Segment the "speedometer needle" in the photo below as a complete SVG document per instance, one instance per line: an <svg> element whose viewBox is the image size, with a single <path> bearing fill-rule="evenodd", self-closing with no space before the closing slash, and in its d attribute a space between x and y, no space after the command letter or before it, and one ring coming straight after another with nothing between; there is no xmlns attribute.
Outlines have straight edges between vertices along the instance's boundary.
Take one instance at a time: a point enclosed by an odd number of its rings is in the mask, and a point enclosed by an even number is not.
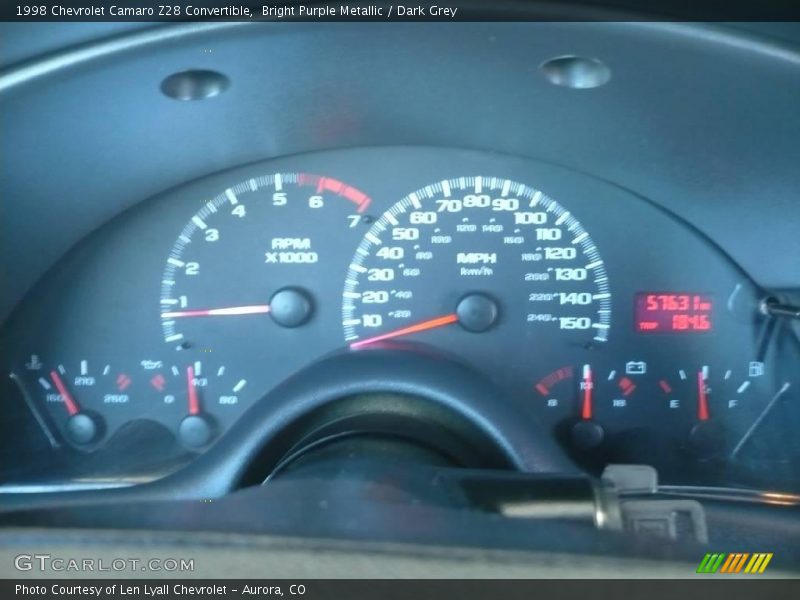
<svg viewBox="0 0 800 600"><path fill-rule="evenodd" d="M237 315L260 314L265 314L270 312L270 305L251 305L247 306L242 306L222 308L166 312L160 314L162 318L174 318L204 316L226 316Z"/></svg>
<svg viewBox="0 0 800 600"><path fill-rule="evenodd" d="M378 342L398 337L447 326L459 322L458 314L452 313L434 318L392 331L354 342L350 344L350 348L360 348Z"/></svg>

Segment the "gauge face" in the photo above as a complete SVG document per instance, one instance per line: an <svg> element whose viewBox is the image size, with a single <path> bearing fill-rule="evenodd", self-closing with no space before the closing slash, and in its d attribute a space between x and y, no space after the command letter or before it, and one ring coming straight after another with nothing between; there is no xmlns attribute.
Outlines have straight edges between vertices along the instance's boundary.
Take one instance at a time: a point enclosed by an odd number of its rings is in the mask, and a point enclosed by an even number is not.
<svg viewBox="0 0 800 600"><path fill-rule="evenodd" d="M100 447L122 427L134 419L159 422L174 430L180 443L189 448L204 447L219 432L217 418L207 410L211 404L234 411L239 403L238 394L247 382L227 372L225 367L198 360L189 365L167 364L162 361L143 360L137 365L120 365L99 360L80 359L75 365L67 362L50 365L42 363L36 354L26 364L26 368L39 374L33 389L47 408L46 421L55 425L61 439L76 449L91 451Z"/></svg>
<svg viewBox="0 0 800 600"><path fill-rule="evenodd" d="M541 191L521 183L495 177L470 176L440 181L410 194L385 211L366 234L351 261L343 292L342 322L345 340L355 349L397 338L411 336L457 349L463 344L500 329L519 341L539 344L552 343L601 344L607 340L611 321L611 291L602 258L590 235L570 212ZM535 347L517 347L520 352L535 351Z"/></svg>
<svg viewBox="0 0 800 600"><path fill-rule="evenodd" d="M582 467L598 475L608 463L649 464L667 484L740 485L798 489L800 444L792 426L798 421L798 382L792 361L798 356L796 342L758 310L764 293L706 239L649 203L614 186L556 167L494 154L424 148L370 148L283 158L210 175L147 201L97 230L52 268L0 331L0 362L10 376L5 382L20 401L7 407L27 428L12 431L14 449L37 439L44 448L41 472L67 476L50 458L56 455L75 476L158 477L209 448L282 382L325 355L341 349L425 345L468 363L497 386L497 402L524 409L533 429L543 426Z"/></svg>
<svg viewBox="0 0 800 600"><path fill-rule="evenodd" d="M356 227L371 200L364 192L330 177L299 173L278 173L253 177L218 191L210 200L203 200L198 211L191 215L175 241L164 266L161 284L160 313L163 338L168 347L183 353L177 367L184 385L177 401L187 409L180 425L180 438L189 447L201 447L213 438L218 420L227 426L241 412L240 407L260 397L279 381L270 379L269 373L288 374L330 348L315 349L319 331L319 311L328 307L323 282L334 281L344 259L339 246L351 236L357 240ZM214 361L213 371L199 375L203 364Z"/></svg>
<svg viewBox="0 0 800 600"><path fill-rule="evenodd" d="M246 407L261 397L289 374L340 345L337 323L339 289L349 256L360 237L370 196L334 178L295 172L260 174L254 166L241 175L221 174L171 194L166 213L175 219L164 240L150 231L131 236L132 251L147 256L143 237L170 248L152 261L149 286L134 281L135 288L156 290L160 278L160 298L151 297L150 310L142 310L138 299L126 309L117 309L131 293L121 278L119 300L107 304L103 324L95 319L96 301L76 303L82 316L73 320L75 330L94 330L99 349L64 352L32 347L22 367L30 380L29 395L50 438L87 454L103 448L131 425L158 425L184 450L203 450L239 418ZM149 321L126 325L123 337L111 330L144 313ZM158 299L158 312L151 309Z"/></svg>
<svg viewBox="0 0 800 600"><path fill-rule="evenodd" d="M214 342L215 331L226 321L252 327L260 321L267 328L268 315L275 326L296 327L308 321L315 310L311 291L295 284L312 281L322 276L326 267L325 244L336 235L337 226L346 228L349 214L356 219L370 204L370 198L358 190L334 179L307 174L287 173L256 177L229 187L207 202L189 220L174 243L163 272L160 302L164 341L182 349ZM257 328L250 333L267 332Z"/></svg>
<svg viewBox="0 0 800 600"><path fill-rule="evenodd" d="M544 419L553 423L556 434L577 460L586 466L601 468L606 464L638 462L658 466L661 474L667 477L696 477L708 481L709 475L731 467L759 468L775 471L786 467L781 458L791 441L776 433L788 407L791 382L774 379L767 365L759 360L728 364L681 365L662 371L658 366L643 360L607 364L600 359L596 364L564 365L543 376L534 384L532 396Z"/></svg>

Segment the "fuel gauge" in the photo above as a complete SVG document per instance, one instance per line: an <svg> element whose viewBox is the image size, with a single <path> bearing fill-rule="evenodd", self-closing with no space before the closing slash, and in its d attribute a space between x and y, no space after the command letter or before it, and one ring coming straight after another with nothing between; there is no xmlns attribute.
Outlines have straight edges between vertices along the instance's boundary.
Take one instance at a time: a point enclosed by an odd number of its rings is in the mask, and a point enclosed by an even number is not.
<svg viewBox="0 0 800 600"><path fill-rule="evenodd" d="M685 423L683 428L688 448L697 458L704 459L730 457L740 452L752 433L747 434L748 429L765 409L765 401L769 399L770 380L766 375L766 365L760 361L751 361L743 365L715 367L707 364L692 368L680 368L659 378L657 382L663 408L681 414Z"/></svg>

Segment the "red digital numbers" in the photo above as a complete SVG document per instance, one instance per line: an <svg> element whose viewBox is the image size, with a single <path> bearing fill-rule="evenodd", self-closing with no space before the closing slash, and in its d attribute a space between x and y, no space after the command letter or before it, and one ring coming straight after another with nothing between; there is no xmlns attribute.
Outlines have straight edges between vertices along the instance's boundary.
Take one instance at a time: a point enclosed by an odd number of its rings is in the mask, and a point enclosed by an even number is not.
<svg viewBox="0 0 800 600"><path fill-rule="evenodd" d="M681 331L686 330L691 330L706 331L711 329L711 323L708 314L677 314L672 316L672 329Z"/></svg>
<svg viewBox="0 0 800 600"><path fill-rule="evenodd" d="M682 293L664 293L642 292L635 295L635 327L637 331L646 333L661 332L700 332L712 330L712 313L713 303L711 298L703 295Z"/></svg>

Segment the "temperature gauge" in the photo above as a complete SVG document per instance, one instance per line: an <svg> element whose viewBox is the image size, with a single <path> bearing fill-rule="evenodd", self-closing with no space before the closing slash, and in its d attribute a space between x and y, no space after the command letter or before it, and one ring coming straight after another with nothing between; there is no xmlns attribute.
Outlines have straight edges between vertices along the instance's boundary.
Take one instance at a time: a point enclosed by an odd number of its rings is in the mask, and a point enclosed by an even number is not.
<svg viewBox="0 0 800 600"><path fill-rule="evenodd" d="M59 363L50 368L41 365L40 372L35 384L50 414L59 426L65 438L72 444L80 447L91 448L103 439L108 430L108 413L120 412L120 409L131 402L133 380L127 372L113 369L110 364L99 364L96 368L84 359L75 364Z"/></svg>

